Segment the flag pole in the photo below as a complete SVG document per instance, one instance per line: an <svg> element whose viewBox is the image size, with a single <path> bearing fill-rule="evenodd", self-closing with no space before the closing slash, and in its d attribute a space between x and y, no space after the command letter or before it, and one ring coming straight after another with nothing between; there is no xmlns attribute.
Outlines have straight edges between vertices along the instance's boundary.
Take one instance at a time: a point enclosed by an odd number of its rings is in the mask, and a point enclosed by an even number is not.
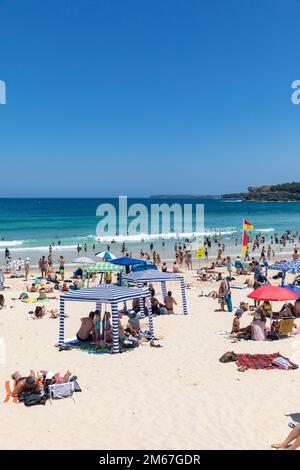
<svg viewBox="0 0 300 470"><path fill-rule="evenodd" d="M245 219L243 219L242 224L242 236L241 251L241 257L243 260L243 248L244 232L244 223Z"/></svg>

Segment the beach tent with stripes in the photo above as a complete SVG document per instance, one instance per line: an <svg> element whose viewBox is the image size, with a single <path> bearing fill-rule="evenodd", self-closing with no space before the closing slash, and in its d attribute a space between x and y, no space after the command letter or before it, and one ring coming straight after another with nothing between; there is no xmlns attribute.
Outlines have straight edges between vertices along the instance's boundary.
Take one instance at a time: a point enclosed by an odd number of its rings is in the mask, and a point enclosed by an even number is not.
<svg viewBox="0 0 300 470"><path fill-rule="evenodd" d="M172 282L176 281L180 283L182 298L182 306L184 314L188 314L187 307L185 286L184 283L184 277L182 274L161 272L152 270L144 270L146 271L132 272L121 277L124 284L124 281L128 283L128 285L135 285L139 288L142 288L144 284L159 282L161 283L161 285L163 300L167 295L167 282Z"/></svg>
<svg viewBox="0 0 300 470"><path fill-rule="evenodd" d="M98 263L95 265L86 267L83 272L82 281L83 287L85 284L86 279L87 281L87 286L89 286L89 281L92 274L95 273L101 274L100 285L102 281L103 274L108 272L111 273L121 273L119 274L125 273L125 267L120 265L113 264L106 262L101 262L103 263Z"/></svg>
<svg viewBox="0 0 300 470"><path fill-rule="evenodd" d="M287 272L288 273L295 274L300 273L300 261L290 261L286 262L282 262L276 263L268 267L270 268L267 269L281 271L283 274L282 281L282 285L284 285L285 280Z"/></svg>
<svg viewBox="0 0 300 470"><path fill-rule="evenodd" d="M65 344L64 328L65 310L65 302L88 302L96 304L96 309L101 312L101 308L102 304L110 304L112 313L113 346L112 351L114 353L119 353L118 311L118 304L135 299L140 299L140 306L141 316L143 316L144 310L144 299L147 301L150 339L154 341L154 332L151 303L150 300L151 293L147 290L132 288L127 288L122 286L108 285L102 285L97 287L82 289L64 294L60 296L60 305L59 338L58 345L62 348Z"/></svg>

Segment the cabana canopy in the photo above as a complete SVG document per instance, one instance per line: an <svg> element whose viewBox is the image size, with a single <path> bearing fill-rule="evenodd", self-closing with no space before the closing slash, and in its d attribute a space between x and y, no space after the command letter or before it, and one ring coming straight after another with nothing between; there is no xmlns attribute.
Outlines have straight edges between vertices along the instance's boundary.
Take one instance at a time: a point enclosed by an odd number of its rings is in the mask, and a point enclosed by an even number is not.
<svg viewBox="0 0 300 470"><path fill-rule="evenodd" d="M76 291L67 293L60 296L60 305L59 346L64 346L64 314L65 302L69 301L90 302L96 302L96 308L101 311L101 307L102 303L111 304L112 316L113 344L112 353L119 353L118 309L118 303L124 302L135 299L140 299L141 314L144 310L144 299L150 298L150 292L142 289L130 288L126 288L121 286L109 285L103 285L98 287L82 289ZM149 323L150 339L154 340L154 331L152 313L151 302L148 302L148 313Z"/></svg>
<svg viewBox="0 0 300 470"><path fill-rule="evenodd" d="M183 313L188 315L186 299L186 294L184 282L184 275L180 274L161 272L153 270L143 270L145 271L133 272L126 275L122 276L122 280L126 280L129 285L135 285L140 288L146 283L161 282L162 294L164 299L167 295L167 287L166 282L173 281L180 282L181 291L182 295L182 299Z"/></svg>
<svg viewBox="0 0 300 470"><path fill-rule="evenodd" d="M157 266L155 264L148 261L147 260L146 264L142 264L136 265L132 267L131 272L135 272L149 270L157 270Z"/></svg>
<svg viewBox="0 0 300 470"><path fill-rule="evenodd" d="M287 273L296 274L300 271L300 261L289 261L287 262L283 262L275 263L268 268L272 270L283 271L282 284L283 286L285 281L286 275Z"/></svg>
<svg viewBox="0 0 300 470"><path fill-rule="evenodd" d="M83 274L82 280L83 282L83 287L87 278L88 280L88 285L89 283L89 279L92 273L108 273L106 272L113 273L121 273L121 274L125 272L125 270L124 266L117 265L108 263L109 262L104 262L100 263L95 264L97 265L90 266L84 269Z"/></svg>
<svg viewBox="0 0 300 470"><path fill-rule="evenodd" d="M120 257L122 258L118 258L108 261L112 264L117 264L123 266L132 266L142 264L146 265L147 263L145 260L132 258L126 257Z"/></svg>

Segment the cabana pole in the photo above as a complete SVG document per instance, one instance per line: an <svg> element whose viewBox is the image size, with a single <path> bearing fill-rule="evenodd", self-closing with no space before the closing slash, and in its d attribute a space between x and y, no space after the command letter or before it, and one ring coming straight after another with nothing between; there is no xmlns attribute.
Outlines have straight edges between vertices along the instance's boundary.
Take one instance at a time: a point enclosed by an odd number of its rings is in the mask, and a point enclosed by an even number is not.
<svg viewBox="0 0 300 470"><path fill-rule="evenodd" d="M119 353L119 341L118 314L118 305L115 301L111 304L112 316L112 320L113 340L113 346L112 353L115 354Z"/></svg>
<svg viewBox="0 0 300 470"><path fill-rule="evenodd" d="M64 299L60 298L60 306L59 325L59 346L63 346L64 344L64 321L65 317L64 308L65 304Z"/></svg>
<svg viewBox="0 0 300 470"><path fill-rule="evenodd" d="M149 331L150 335L150 339L152 342L155 338L154 333L154 326L152 314L152 307L150 297L146 297L146 299L148 310Z"/></svg>
<svg viewBox="0 0 300 470"><path fill-rule="evenodd" d="M161 284L162 293L163 303L164 301L164 300L167 295L167 290L166 281L162 281Z"/></svg>
<svg viewBox="0 0 300 470"><path fill-rule="evenodd" d="M188 314L187 307L186 299L186 295L184 281L183 275L180 279L180 283L182 296L182 302L183 312L186 316Z"/></svg>
<svg viewBox="0 0 300 470"><path fill-rule="evenodd" d="M144 304L144 300L141 296L139 299L140 313L140 318L145 318ZM139 282L137 283L137 287L142 289L143 285L143 283Z"/></svg>

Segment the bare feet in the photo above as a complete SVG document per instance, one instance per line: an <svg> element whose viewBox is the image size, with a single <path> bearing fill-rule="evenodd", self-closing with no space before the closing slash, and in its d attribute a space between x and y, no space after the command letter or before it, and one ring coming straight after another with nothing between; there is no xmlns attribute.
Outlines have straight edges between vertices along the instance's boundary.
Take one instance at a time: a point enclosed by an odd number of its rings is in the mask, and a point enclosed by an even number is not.
<svg viewBox="0 0 300 470"><path fill-rule="evenodd" d="M271 447L277 449L286 449L286 447L284 447L283 443L278 443L276 444L277 443L273 444L272 443Z"/></svg>
<svg viewBox="0 0 300 470"><path fill-rule="evenodd" d="M14 372L11 376L11 377L13 380L17 380L21 378L21 375L19 371Z"/></svg>

